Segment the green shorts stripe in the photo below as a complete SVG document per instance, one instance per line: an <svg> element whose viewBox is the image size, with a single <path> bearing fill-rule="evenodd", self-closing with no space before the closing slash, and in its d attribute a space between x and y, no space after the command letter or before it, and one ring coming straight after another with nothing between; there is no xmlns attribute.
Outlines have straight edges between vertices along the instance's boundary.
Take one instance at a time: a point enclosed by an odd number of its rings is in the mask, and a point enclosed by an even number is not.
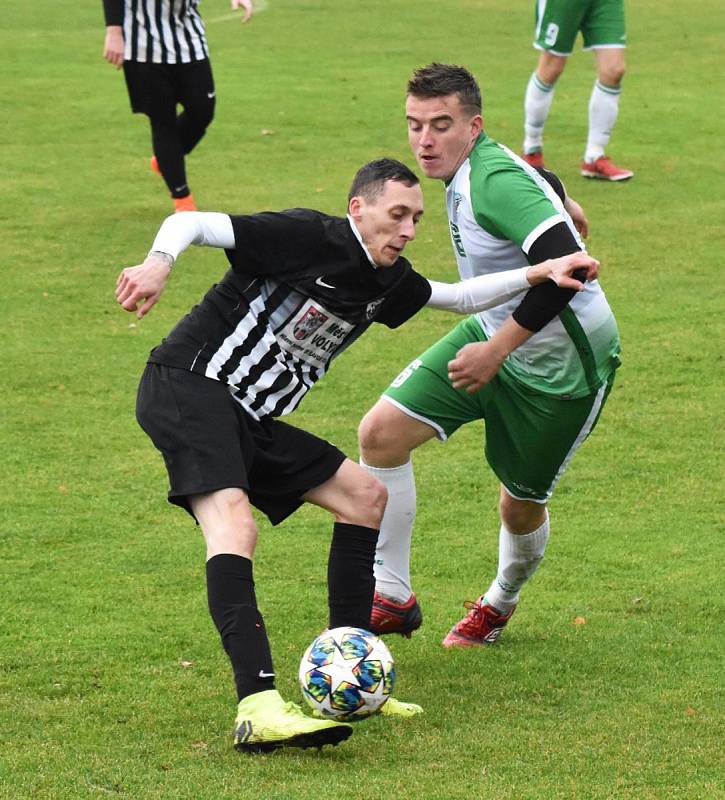
<svg viewBox="0 0 725 800"><path fill-rule="evenodd" d="M546 503L575 452L595 427L612 385L614 372L607 382L594 388L592 394L572 399L544 394L531 389L501 370L491 382L473 394L453 388L448 377L448 363L466 343L485 341L486 337L476 317L469 317L407 366L384 393L383 397L405 413L433 427L441 440L445 440L463 425L478 419L485 422L485 455L489 464L512 497Z"/></svg>

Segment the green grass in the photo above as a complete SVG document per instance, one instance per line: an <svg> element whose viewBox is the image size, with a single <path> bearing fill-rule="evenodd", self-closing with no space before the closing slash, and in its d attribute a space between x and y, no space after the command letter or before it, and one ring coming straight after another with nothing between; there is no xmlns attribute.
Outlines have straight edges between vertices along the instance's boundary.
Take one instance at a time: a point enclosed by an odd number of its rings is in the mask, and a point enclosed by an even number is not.
<svg viewBox="0 0 725 800"><path fill-rule="evenodd" d="M577 177L593 73L587 53L573 56L559 87L547 130L546 158L589 212L592 250L604 263L603 281L620 323L625 362L600 426L567 472L552 503L553 534L547 557L499 646L480 652L443 652L439 640L461 611L460 602L485 588L496 566L496 483L481 457L481 429L474 426L415 455L420 501L413 571L427 621L413 640L391 642L399 667L399 697L423 703L427 714L416 721L369 720L340 748L247 759L229 747L234 704L230 671L206 611L201 537L184 515L165 506L163 464L133 420L134 390L147 352L224 270L220 253L197 251L183 257L160 305L139 324L115 306L112 292L119 269L142 259L171 203L146 165L150 146L145 119L130 116L122 77L101 60L103 30L100 3L56 4L43 0L3 10L3 113L0 121L3 408L4 477L0 486L0 798L307 798L359 796L517 800L713 800L723 793L722 600L722 284L724 160L717 156L722 102L720 0L704 0L686 10L672 0L629 2L629 73L610 153L638 173L627 186L594 185ZM205 1L219 101L217 119L189 164L191 186L203 208L238 212L306 205L341 214L350 177L362 162L384 153L412 162L405 138L401 96L411 69L435 59L467 64L486 92L486 127L494 137L519 148L523 89L533 67L531 3L451 0L429 3L275 0L246 27L212 20L229 12L223 0ZM324 566L331 522L322 511L307 508L276 530L262 521L255 575L285 696L296 697L296 661L325 621ZM355 455L355 425L398 369L451 326L453 318L427 311L399 332L375 330L344 355L294 419ZM455 274L439 185L425 181L428 210L411 255L422 270L439 279Z"/></svg>

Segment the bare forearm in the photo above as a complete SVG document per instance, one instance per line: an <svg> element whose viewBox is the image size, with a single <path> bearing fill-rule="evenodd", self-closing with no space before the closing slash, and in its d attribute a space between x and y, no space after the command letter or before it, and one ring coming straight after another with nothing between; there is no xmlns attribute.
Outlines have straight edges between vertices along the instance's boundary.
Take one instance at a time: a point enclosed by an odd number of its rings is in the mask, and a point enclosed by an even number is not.
<svg viewBox="0 0 725 800"><path fill-rule="evenodd" d="M489 344L492 352L501 365L508 355L527 341L535 333L517 323L513 317L509 317L489 340Z"/></svg>

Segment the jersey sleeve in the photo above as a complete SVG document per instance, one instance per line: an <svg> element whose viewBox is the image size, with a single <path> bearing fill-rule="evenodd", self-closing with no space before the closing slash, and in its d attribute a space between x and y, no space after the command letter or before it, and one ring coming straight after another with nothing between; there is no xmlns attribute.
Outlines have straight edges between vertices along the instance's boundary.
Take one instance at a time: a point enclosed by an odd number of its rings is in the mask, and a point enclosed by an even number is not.
<svg viewBox="0 0 725 800"><path fill-rule="evenodd" d="M123 23L124 13L123 0L103 0L104 14L105 22L106 26L121 26Z"/></svg>
<svg viewBox="0 0 725 800"><path fill-rule="evenodd" d="M426 305L431 295L431 284L427 279L407 265L405 275L396 285L394 289L388 296L375 318L376 322L383 324L390 328L397 328L413 316Z"/></svg>
<svg viewBox="0 0 725 800"><path fill-rule="evenodd" d="M319 215L308 209L293 209L286 211L230 216L234 233L235 247L226 251L227 257L233 270L246 275L263 276L300 273L309 265L313 254L326 239L323 224Z"/></svg>
<svg viewBox="0 0 725 800"><path fill-rule="evenodd" d="M563 204L566 199L566 192L563 184L557 175L546 168L541 167L535 169L549 184L553 189Z"/></svg>
<svg viewBox="0 0 725 800"><path fill-rule="evenodd" d="M471 199L476 222L493 236L515 242L527 255L531 246L545 231L564 220L551 201L525 172L512 164L510 168L500 168L480 176L471 187Z"/></svg>

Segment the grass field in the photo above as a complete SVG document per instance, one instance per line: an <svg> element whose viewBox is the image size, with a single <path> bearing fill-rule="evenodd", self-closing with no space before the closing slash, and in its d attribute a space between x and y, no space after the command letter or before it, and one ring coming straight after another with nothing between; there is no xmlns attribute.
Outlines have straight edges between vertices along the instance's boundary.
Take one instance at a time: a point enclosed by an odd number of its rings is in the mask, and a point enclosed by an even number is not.
<svg viewBox="0 0 725 800"><path fill-rule="evenodd" d="M420 500L412 566L427 621L413 640L390 642L399 665L399 697L423 703L427 714L414 721L367 720L341 748L244 758L229 746L234 704L229 668L206 611L202 540L184 514L166 507L164 465L133 419L135 387L147 353L225 268L220 253L197 251L182 257L161 304L140 324L114 304L113 290L120 267L141 261L171 203L147 165L150 148L145 119L130 116L122 77L102 60L102 4L37 2L3 9L1 257L3 294L3 479L0 485L0 799L177 798L264 800L352 797L514 800L715 800L723 797L722 377L725 160L718 156L723 101L721 1L703 0L684 9L674 0L631 0L628 5L629 70L610 154L637 172L628 185L595 185L578 177L593 72L588 53L573 57L559 87L547 130L546 158L589 212L590 250L604 262L603 282L621 325L625 362L601 424L562 481L552 504L553 535L545 561L499 645L481 652L443 652L440 638L494 574L496 551L496 483L481 458L481 428L469 427L444 446L431 444L415 456ZM401 100L410 70L434 59L467 64L485 91L487 130L517 150L520 144L522 95L536 57L530 47L533 3L473 0L337 2L273 0L243 29L229 19L225 0L204 0L219 101L215 123L189 162L190 183L203 209L241 212L306 205L341 214L350 178L361 162L386 153L409 162ZM325 563L330 524L324 512L307 508L276 530L263 521L255 573L285 697L296 698L296 664L310 638L325 625ZM453 317L426 311L398 333L376 329L344 355L295 417L296 423L332 440L354 457L356 423L400 367L452 325ZM455 274L439 185L424 181L428 212L410 252L419 269L440 280Z"/></svg>

